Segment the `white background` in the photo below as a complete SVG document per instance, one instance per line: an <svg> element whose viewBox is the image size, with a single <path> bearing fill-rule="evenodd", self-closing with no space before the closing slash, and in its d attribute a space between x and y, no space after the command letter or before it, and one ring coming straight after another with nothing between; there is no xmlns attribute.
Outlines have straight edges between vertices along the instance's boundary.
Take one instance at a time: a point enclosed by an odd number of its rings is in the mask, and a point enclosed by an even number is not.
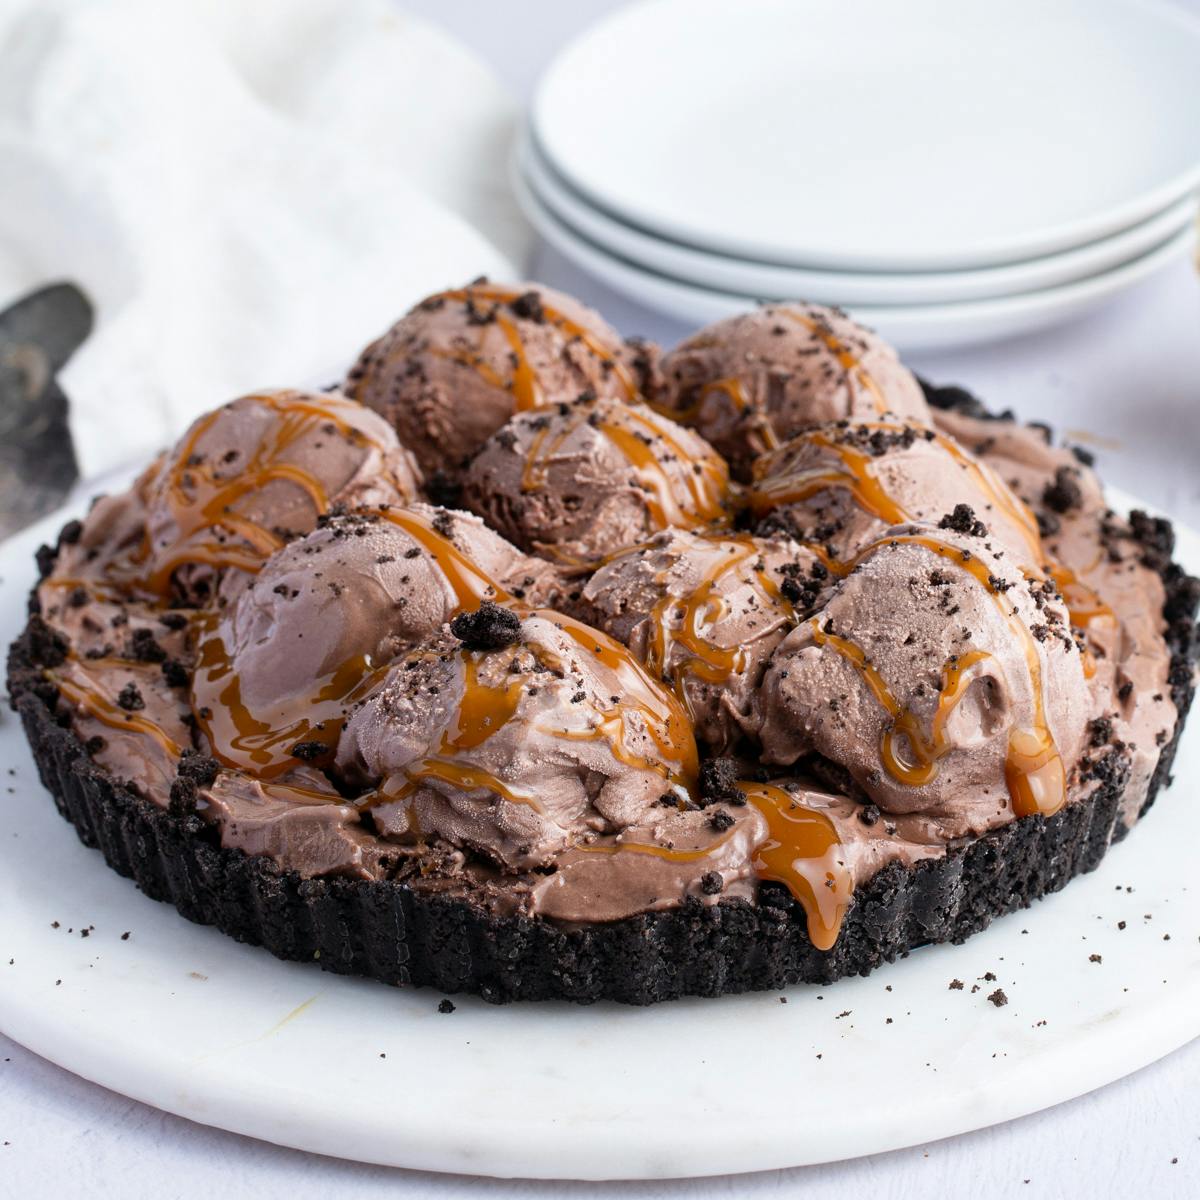
<svg viewBox="0 0 1200 1200"><path fill-rule="evenodd" d="M881 1199L928 1194L1031 1197L1135 1195L1193 1197L1200 1194L1200 1042L1091 1096L1007 1125L910 1150L824 1167L709 1180L628 1184L580 1184L470 1179L360 1166L277 1148L170 1117L77 1079L0 1036L0 1197L179 1197L222 1196L495 1198L587 1197L870 1196ZM994 405L1049 422L1097 451L1104 477L1194 526L1200 526L1200 280L1191 264L1182 262L1084 321L995 347L912 359L912 366L937 381L966 383ZM483 55L521 99L529 95L540 70L563 40L613 5L603 0L510 0L503 4L458 0L408 0L407 8L441 23ZM685 329L588 281L561 259L542 250L533 276L575 293L598 308L626 333L641 333L671 344ZM1200 15L1200 0L1177 1Z"/></svg>

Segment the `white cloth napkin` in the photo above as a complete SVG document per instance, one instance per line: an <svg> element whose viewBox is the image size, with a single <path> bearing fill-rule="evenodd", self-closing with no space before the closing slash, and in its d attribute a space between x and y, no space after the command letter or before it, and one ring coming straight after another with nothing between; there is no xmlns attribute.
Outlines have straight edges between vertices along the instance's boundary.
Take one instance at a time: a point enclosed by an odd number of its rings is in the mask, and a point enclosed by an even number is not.
<svg viewBox="0 0 1200 1200"><path fill-rule="evenodd" d="M0 0L0 304L52 279L79 282L97 307L98 329L63 372L80 470L85 478L146 455L171 441L197 413L249 389L333 380L359 349L423 294L482 274L518 278L529 247L527 230L507 190L505 166L515 107L487 70L448 37L380 0Z"/></svg>

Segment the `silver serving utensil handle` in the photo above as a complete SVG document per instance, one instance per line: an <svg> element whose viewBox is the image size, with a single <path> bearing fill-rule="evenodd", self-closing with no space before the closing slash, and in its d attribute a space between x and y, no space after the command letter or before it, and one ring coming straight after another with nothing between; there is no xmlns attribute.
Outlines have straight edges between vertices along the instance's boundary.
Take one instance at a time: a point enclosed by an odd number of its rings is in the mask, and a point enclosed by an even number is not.
<svg viewBox="0 0 1200 1200"><path fill-rule="evenodd" d="M56 382L56 374L89 335L93 326L93 308L84 294L71 283L58 283L35 290L0 312L0 537L7 537L60 505L79 474L67 421L68 399Z"/></svg>

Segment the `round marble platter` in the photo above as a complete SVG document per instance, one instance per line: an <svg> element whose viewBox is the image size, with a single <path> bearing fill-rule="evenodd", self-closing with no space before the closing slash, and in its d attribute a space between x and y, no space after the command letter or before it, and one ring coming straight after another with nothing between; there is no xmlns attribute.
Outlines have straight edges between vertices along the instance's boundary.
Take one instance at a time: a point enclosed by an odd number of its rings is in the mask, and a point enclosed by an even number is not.
<svg viewBox="0 0 1200 1200"><path fill-rule="evenodd" d="M313 964L284 963L180 917L107 869L98 853L81 846L41 786L16 717L5 709L0 729L0 1030L47 1059L98 1084L192 1120L303 1150L391 1165L470 1174L589 1179L695 1176L817 1163L921 1143L1021 1116L1075 1097L1138 1069L1200 1034L1200 883L1191 885L1200 833L1200 730L1192 727L1179 750L1173 787L1095 872L958 946L927 947L869 976L832 985L636 1008L539 1004L496 1007L455 996L453 1012L439 1012L442 994L326 975ZM64 518L56 515L0 547L0 639L6 646L22 626L36 545L52 538ZM1200 571L1200 537L1180 531L1179 558Z"/></svg>

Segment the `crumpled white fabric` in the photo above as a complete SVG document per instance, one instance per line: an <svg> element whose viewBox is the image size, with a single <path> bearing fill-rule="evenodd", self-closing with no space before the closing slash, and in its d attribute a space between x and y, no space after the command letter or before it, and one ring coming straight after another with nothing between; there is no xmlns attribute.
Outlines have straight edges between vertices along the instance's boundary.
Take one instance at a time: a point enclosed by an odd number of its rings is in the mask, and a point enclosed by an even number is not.
<svg viewBox="0 0 1200 1200"><path fill-rule="evenodd" d="M198 413L250 389L333 380L361 347L425 293L481 275L517 278L529 249L529 235L506 186L506 160L516 110L487 69L445 35L401 12L387 0L0 0L0 305L42 283L66 278L81 285L97 307L97 330L62 373L83 478L145 456L166 444Z"/></svg>

